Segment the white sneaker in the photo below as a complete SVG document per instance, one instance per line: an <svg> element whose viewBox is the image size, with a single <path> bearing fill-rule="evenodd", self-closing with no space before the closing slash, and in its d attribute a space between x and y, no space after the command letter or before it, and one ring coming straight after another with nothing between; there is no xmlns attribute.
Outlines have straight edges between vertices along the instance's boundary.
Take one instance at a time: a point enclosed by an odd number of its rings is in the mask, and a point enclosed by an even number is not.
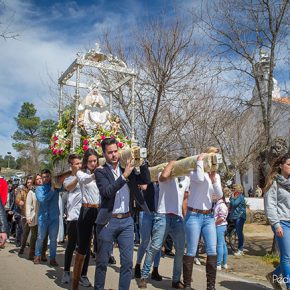
<svg viewBox="0 0 290 290"><path fill-rule="evenodd" d="M225 269L228 269L228 265L226 264L225 263L222 267Z"/></svg>
<svg viewBox="0 0 290 290"><path fill-rule="evenodd" d="M217 268L218 271L221 271L222 270L221 265L218 265Z"/></svg>
<svg viewBox="0 0 290 290"><path fill-rule="evenodd" d="M239 250L233 254L236 256L240 256L244 255L244 252L240 250Z"/></svg>
<svg viewBox="0 0 290 290"><path fill-rule="evenodd" d="M201 265L201 263L199 259L200 258L196 258L195 256L194 261L194 263L197 265Z"/></svg>
<svg viewBox="0 0 290 290"><path fill-rule="evenodd" d="M70 281L70 272L68 271L64 271L63 276L61 282L63 284L68 284Z"/></svg>
<svg viewBox="0 0 290 290"><path fill-rule="evenodd" d="M90 287L91 285L91 284L87 276L81 276L80 279L79 284L85 287Z"/></svg>

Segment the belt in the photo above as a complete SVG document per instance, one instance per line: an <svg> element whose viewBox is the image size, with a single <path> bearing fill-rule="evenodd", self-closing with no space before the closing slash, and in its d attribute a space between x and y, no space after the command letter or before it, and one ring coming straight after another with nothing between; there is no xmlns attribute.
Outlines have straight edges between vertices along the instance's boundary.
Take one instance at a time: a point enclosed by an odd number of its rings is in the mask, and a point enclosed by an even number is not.
<svg viewBox="0 0 290 290"><path fill-rule="evenodd" d="M209 214L213 212L213 210L212 209L208 210L204 210L196 209L189 207L188 208L189 211L198 213L203 214Z"/></svg>
<svg viewBox="0 0 290 290"><path fill-rule="evenodd" d="M114 218L121 219L126 218L131 216L130 212L126 212L128 213L124 213L112 214L113 219Z"/></svg>
<svg viewBox="0 0 290 290"><path fill-rule="evenodd" d="M82 207L89 208L99 208L100 206L100 204L96 204L82 203Z"/></svg>
<svg viewBox="0 0 290 290"><path fill-rule="evenodd" d="M175 217L179 216L173 213L166 213L166 216Z"/></svg>

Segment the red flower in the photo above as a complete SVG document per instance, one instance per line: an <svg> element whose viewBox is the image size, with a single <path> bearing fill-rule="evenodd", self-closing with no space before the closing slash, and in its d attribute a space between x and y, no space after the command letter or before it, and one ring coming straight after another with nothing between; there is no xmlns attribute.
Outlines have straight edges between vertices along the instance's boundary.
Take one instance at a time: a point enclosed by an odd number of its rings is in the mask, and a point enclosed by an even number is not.
<svg viewBox="0 0 290 290"><path fill-rule="evenodd" d="M101 147L101 143L99 142L97 142L97 147Z"/></svg>
<svg viewBox="0 0 290 290"><path fill-rule="evenodd" d="M52 153L53 153L53 155L59 154L58 153L58 149L54 149Z"/></svg>
<svg viewBox="0 0 290 290"><path fill-rule="evenodd" d="M83 145L83 150L86 151L89 149L89 146L85 145Z"/></svg>
<svg viewBox="0 0 290 290"><path fill-rule="evenodd" d="M84 145L88 145L89 143L90 142L86 139L84 139L83 143Z"/></svg>
<svg viewBox="0 0 290 290"><path fill-rule="evenodd" d="M61 148L58 153L61 155L63 152L63 150Z"/></svg>
<svg viewBox="0 0 290 290"><path fill-rule="evenodd" d="M106 138L103 134L101 137L102 141L103 140Z"/></svg>
<svg viewBox="0 0 290 290"><path fill-rule="evenodd" d="M54 141L58 140L58 138L59 137L55 136L53 138Z"/></svg>
<svg viewBox="0 0 290 290"><path fill-rule="evenodd" d="M118 146L119 148L123 148L124 144L122 142L118 142Z"/></svg>

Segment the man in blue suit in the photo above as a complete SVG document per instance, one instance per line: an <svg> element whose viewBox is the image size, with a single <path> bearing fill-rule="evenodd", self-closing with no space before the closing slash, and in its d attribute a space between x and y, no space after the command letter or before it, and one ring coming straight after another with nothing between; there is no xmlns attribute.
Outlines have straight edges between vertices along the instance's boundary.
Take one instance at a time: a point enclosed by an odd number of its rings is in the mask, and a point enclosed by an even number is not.
<svg viewBox="0 0 290 290"><path fill-rule="evenodd" d="M138 185L150 183L150 174L146 163L140 167L140 173L138 174L134 167L132 160L128 160L124 171L119 164L119 154L117 142L114 138L107 138L102 141L102 149L106 162L103 168L98 168L95 172L95 179L101 195L101 207L98 214L97 221L97 251L94 290L103 290L105 282L107 267L114 240L118 242L120 253L120 262L121 264L118 290L129 290L132 276L132 272L134 241L134 223L131 214L132 206L135 199L143 210L149 212L148 208L141 192L138 187Z"/></svg>

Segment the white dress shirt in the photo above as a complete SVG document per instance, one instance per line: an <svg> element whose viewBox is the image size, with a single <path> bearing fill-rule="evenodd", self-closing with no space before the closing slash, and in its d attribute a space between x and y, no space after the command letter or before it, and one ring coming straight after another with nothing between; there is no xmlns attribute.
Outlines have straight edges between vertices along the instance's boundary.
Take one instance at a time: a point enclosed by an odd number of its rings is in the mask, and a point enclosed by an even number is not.
<svg viewBox="0 0 290 290"><path fill-rule="evenodd" d="M78 220L80 212L80 210L82 202L82 195L79 183L78 182L76 186L73 190L69 191L68 192L67 205L66 203L67 211L67 220L69 221ZM65 179L63 184L65 188L73 181L78 177L71 175Z"/></svg>
<svg viewBox="0 0 290 290"><path fill-rule="evenodd" d="M82 203L93 204L100 204L101 201L98 187L97 187L94 175L88 170L86 170L86 172L79 170L76 175L77 176L81 191L82 195Z"/></svg>
<svg viewBox="0 0 290 290"><path fill-rule="evenodd" d="M129 206L130 196L130 192L129 188L127 184L126 184L119 190L118 190L115 196L114 207L112 213L115 214L121 213L125 213L129 212L130 208ZM115 170L113 169L112 165L111 165L107 163L107 164L111 170L112 173L116 181L122 174L119 164L117 166Z"/></svg>

